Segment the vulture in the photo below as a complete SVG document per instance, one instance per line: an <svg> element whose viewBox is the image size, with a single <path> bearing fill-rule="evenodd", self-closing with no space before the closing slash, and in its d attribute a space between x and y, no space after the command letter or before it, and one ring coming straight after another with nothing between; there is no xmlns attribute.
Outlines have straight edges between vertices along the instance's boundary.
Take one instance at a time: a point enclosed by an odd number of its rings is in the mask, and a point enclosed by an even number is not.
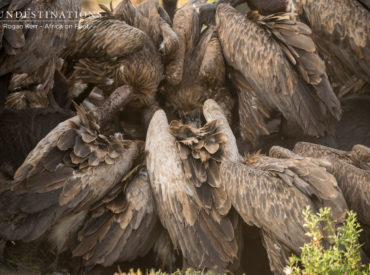
<svg viewBox="0 0 370 275"><path fill-rule="evenodd" d="M264 16L255 11L249 13L248 18L237 12L232 6L221 4L217 7L215 18L218 36L228 68L228 73L238 93L239 105L240 136L254 145L260 135L270 133L265 121L275 112L280 112L287 121L297 124L306 134L317 137L322 136L331 131L331 123L341 117L341 107L338 99L333 91L325 71L325 64L318 54L314 43L311 37L311 29L306 25L290 18L290 14L284 13L277 13Z"/></svg>
<svg viewBox="0 0 370 275"><path fill-rule="evenodd" d="M176 56L166 67L166 81L161 90L165 96L166 102L166 106L170 113L179 118L185 123L192 123L198 127L201 125L202 107L205 100L211 98L217 101L222 106L230 122L234 100L230 91L225 83L226 77L226 72L225 63L222 52L221 46L218 40L217 30L214 26L210 26L205 29L202 28L206 20L206 15L202 8L207 6L201 1L191 1L186 3L176 11L173 21L173 29L176 33L179 39L180 43Z"/></svg>
<svg viewBox="0 0 370 275"><path fill-rule="evenodd" d="M327 71L334 88L340 97L350 92L353 93L360 91L363 86L367 84L365 92L369 92L370 74L370 21L369 0L335 0L331 1L321 0L293 0L298 11L301 20L310 26L313 32L313 39L317 46L319 53L326 63Z"/></svg>
<svg viewBox="0 0 370 275"><path fill-rule="evenodd" d="M217 119L223 126L223 132L227 138L224 143L224 147L228 154L221 162L218 168L219 179L221 184L221 188L226 191L232 205L247 224L255 226L261 229L263 239L270 262L271 270L276 273L282 274L288 257L293 253L300 254L299 247L309 240L303 225L302 211L309 205L314 212L323 207L331 207L334 221L339 225L344 221L347 207L346 203L334 177L326 171L327 162L320 160L311 161L301 159L293 154L290 159L284 160L257 154L247 157L245 163L239 155L235 138L226 120L219 115ZM205 105L216 114L217 104L207 101ZM223 112L218 108L218 115ZM151 164L147 162L148 168Z"/></svg>
<svg viewBox="0 0 370 275"><path fill-rule="evenodd" d="M364 250L370 258L370 216L369 212L370 206L370 148L362 145L354 145L351 151L343 151L324 146L311 143L299 142L294 146L294 152L305 157L324 159L330 162L330 164L327 168L328 171L334 175L343 193L349 207L357 213L359 222L364 230L362 237L365 243Z"/></svg>
<svg viewBox="0 0 370 275"><path fill-rule="evenodd" d="M145 146L147 167L154 198L157 208L159 218L163 226L168 232L175 249L179 249L183 257L183 268L190 267L197 269L210 269L219 272L236 269L235 263L239 252L238 217L230 215L231 203L219 181L218 166L222 159L232 158L237 155L234 149L224 145L229 135L223 131L227 120L214 100L206 100L202 111L207 122L202 128L196 128L189 124L184 124L179 121L172 121L169 126L164 110L156 111L149 125Z"/></svg>
<svg viewBox="0 0 370 275"><path fill-rule="evenodd" d="M3 15L0 20L0 75L1 105L4 105L9 83L12 73L21 74L26 74L27 81L25 82L34 90L47 92L53 87L54 81L54 72L57 65L57 57L72 39L79 21L81 0L47 0L43 1L35 0L4 0L0 2L0 11ZM68 24L72 28L54 28L53 25L60 25L64 26ZM54 18L47 22L44 21L51 16L52 13L56 14L58 18ZM32 13L36 13L37 17L33 17ZM19 18L20 13L24 18ZM65 14L67 10L69 13Z"/></svg>
<svg viewBox="0 0 370 275"><path fill-rule="evenodd" d="M61 123L56 127L37 144L14 174L14 180L8 190L3 191L0 200L0 237L5 240L29 242L36 240L49 240L55 247L58 254L69 247L71 241L87 215L90 207L109 193L133 167L135 161L143 151L142 142L124 139L120 132L110 136L103 133L104 126L129 98L130 90L126 85L114 91L104 104L94 112L85 112L83 108L76 106L78 115Z"/></svg>
<svg viewBox="0 0 370 275"><path fill-rule="evenodd" d="M99 201L89 209L88 217L84 223L83 227L78 233L78 244L73 251L73 256L82 256L85 266L92 266L99 264L106 266L110 266L117 262L128 262L134 260L138 257L145 256L153 246L160 233L159 223L150 186L149 179L144 163L136 166L120 181Z"/></svg>
<svg viewBox="0 0 370 275"><path fill-rule="evenodd" d="M70 79L72 86L69 91L69 96L74 99L80 95L86 88L96 86L108 95L118 87L127 84L132 92L130 105L141 106L153 103L159 83L163 78L163 66L160 51L169 57L178 45L177 37L166 20L160 16L160 13L152 0L140 4L141 10L132 5L129 0L123 0L113 10L103 6L104 11L100 17L93 17L85 19L80 25L84 26L76 34L75 39L65 51L63 55L70 63L74 64L73 71Z"/></svg>
<svg viewBox="0 0 370 275"><path fill-rule="evenodd" d="M50 131L60 123L70 118L71 117L63 113L60 113L52 109L47 109L35 108L33 109L11 110L5 109L0 115L0 178L12 180L14 174L17 169L23 162L27 156L34 148L40 140L46 136ZM30 93L36 95L40 93Z"/></svg>
<svg viewBox="0 0 370 275"><path fill-rule="evenodd" d="M245 163L225 161L220 166L220 175L221 181L232 202L233 206L246 223L260 228L263 242L269 259L271 271L275 274L284 274L283 270L286 264L286 260L294 253L299 255L301 247L310 240L306 233L302 211L308 207L315 212L324 207L330 207L332 211L332 216L335 226L339 226L345 220L347 205L334 177L326 171L326 162L322 160L306 160L293 156L287 159L280 159L257 154L246 156Z"/></svg>

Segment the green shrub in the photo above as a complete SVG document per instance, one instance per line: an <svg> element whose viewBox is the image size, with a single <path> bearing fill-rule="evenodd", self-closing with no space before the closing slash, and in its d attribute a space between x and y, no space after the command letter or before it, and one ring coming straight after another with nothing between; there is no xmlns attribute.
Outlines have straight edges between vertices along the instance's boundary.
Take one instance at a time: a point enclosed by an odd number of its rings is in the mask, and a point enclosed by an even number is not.
<svg viewBox="0 0 370 275"><path fill-rule="evenodd" d="M285 274L297 275L316 274L345 274L349 275L354 274L370 274L368 266L361 264L359 237L361 229L354 212L350 211L346 220L342 227L335 229L331 219L331 212L330 208L320 209L319 213L313 214L308 207L303 213L305 221L304 226L308 228L307 235L311 238L310 242L305 244L302 248L302 252L300 257L294 256L290 257L288 261L288 266L284 269ZM331 244L329 247L325 248L323 244L324 237L320 229L320 225L324 225L325 237Z"/></svg>

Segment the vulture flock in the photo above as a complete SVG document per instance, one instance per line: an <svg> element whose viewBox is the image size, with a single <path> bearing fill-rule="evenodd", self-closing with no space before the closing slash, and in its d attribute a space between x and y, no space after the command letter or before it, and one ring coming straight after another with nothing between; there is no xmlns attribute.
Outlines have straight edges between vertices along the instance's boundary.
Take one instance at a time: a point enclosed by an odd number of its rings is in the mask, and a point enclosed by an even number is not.
<svg viewBox="0 0 370 275"><path fill-rule="evenodd" d="M163 7L155 0L146 0L136 5L127 0L123 0L116 6L102 6L99 14L73 18L76 28L23 28L29 21L24 18L0 19L0 241L2 262L7 262L8 250L20 243L36 246L46 242L54 256L49 270L56 271L65 268L58 259L62 256L75 264L67 267L70 273L81 274L98 270L102 274L110 274L109 267L125 264L130 267L148 265L170 271L181 269L211 270L217 273L282 274L288 257L301 252L300 248L308 241L302 213L308 206L315 212L324 207L331 207L333 224L341 227L349 209L356 212L361 225L362 261L368 263L370 255L370 88L370 5L368 0L224 0L212 3L201 0L191 0L175 10L176 1L165 1ZM0 15L35 10L47 12L73 11L80 15L80 0L0 0Z"/></svg>

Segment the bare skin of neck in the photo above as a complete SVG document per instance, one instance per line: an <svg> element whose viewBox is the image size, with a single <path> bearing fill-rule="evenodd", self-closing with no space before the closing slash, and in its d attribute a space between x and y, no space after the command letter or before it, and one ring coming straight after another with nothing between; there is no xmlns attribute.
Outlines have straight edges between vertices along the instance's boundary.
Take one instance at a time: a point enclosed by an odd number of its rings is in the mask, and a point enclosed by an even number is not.
<svg viewBox="0 0 370 275"><path fill-rule="evenodd" d="M112 120L113 116L118 112L119 112L121 108L127 104L131 91L130 87L127 84L116 89L105 101L98 109L97 111L98 115L98 119L100 127L103 128L108 122Z"/></svg>

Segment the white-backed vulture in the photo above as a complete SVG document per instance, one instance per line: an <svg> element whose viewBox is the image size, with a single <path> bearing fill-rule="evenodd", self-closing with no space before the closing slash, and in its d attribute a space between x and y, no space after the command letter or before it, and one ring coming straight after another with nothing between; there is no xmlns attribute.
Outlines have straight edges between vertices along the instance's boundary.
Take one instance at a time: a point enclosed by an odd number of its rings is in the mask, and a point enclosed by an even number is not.
<svg viewBox="0 0 370 275"><path fill-rule="evenodd" d="M221 177L233 205L246 223L256 226L261 229L264 243L269 259L272 272L278 274L282 274L288 258L293 253L300 255L300 248L310 239L305 235L306 230L303 226L303 220L302 211L309 205L315 212L321 207L332 207L334 223L339 224L344 221L347 207L342 194L338 187L334 177L316 163L305 162L297 159L282 160L259 156L254 156L254 159L249 159L248 165L239 163L223 162L220 169Z"/></svg>
<svg viewBox="0 0 370 275"><path fill-rule="evenodd" d="M223 145L229 134L223 131L224 125L227 121L224 115L214 108L215 101L209 100L205 102L203 111L207 124L199 129L174 121L169 126L164 111L160 110L155 113L149 125L146 142L146 159L147 167L159 217L162 224L168 231L174 247L182 252L184 268L188 266L198 269L204 268L224 271L237 260L238 248L236 229L237 225L228 214L231 206L230 201L225 192L221 187L218 175L218 164L221 159L232 158L236 153Z"/></svg>
<svg viewBox="0 0 370 275"><path fill-rule="evenodd" d="M137 156L141 154L143 149L142 142L124 140L120 133L109 136L104 135L100 128L104 126L128 99L130 93L128 87L124 86L116 90L110 97L96 112L88 113L77 106L78 115L61 123L38 143L15 173L11 188L3 193L0 200L1 213L0 218L0 237L6 240L20 240L28 242L42 238L50 240L56 247L58 253L67 248L68 242L82 223L90 207L104 196L130 171Z"/></svg>
<svg viewBox="0 0 370 275"><path fill-rule="evenodd" d="M0 3L0 11L2 15L0 21L0 78L7 77L7 81L1 85L2 93L6 93L10 78L11 73L23 74L27 74L29 80L33 80L28 85L42 91L48 92L53 87L54 81L54 73L57 57L63 49L73 38L80 16L80 0L48 0L44 1L34 0L2 0ZM51 13L56 14L57 18L52 18ZM61 28L55 28L55 25L64 26ZM71 28L63 27L71 24Z"/></svg>
<svg viewBox="0 0 370 275"><path fill-rule="evenodd" d="M309 205L313 211L317 211L320 207L331 207L335 223L339 224L345 220L347 205L334 177L326 171L325 162L320 160L312 161L303 160L299 158L292 158L283 160L260 155L253 155L248 157L245 164L241 162L238 153L235 138L229 138L225 143L225 147L230 148L229 152L235 152L229 155L233 158L224 159L221 163L219 170L221 183L231 201L233 206L246 223L260 228L266 249L269 257L271 270L276 273L283 274L283 269L286 264L286 259L293 253L299 254L301 246L310 239L305 235L306 230L303 226L304 222L302 212ZM232 135L231 129L225 124L224 133L228 132Z"/></svg>
<svg viewBox="0 0 370 275"><path fill-rule="evenodd" d="M334 175L343 193L349 207L357 213L359 222L360 222L364 230L362 236L365 243L364 249L370 258L370 215L369 211L370 207L370 148L362 145L355 145L351 151L343 151L316 144L303 142L298 142L294 148L294 152L305 157L310 157L328 160L330 164L327 168L328 171Z"/></svg>
<svg viewBox="0 0 370 275"><path fill-rule="evenodd" d="M273 111L279 111L289 121L296 123L307 134L314 136L322 136L329 132L333 121L339 119L341 114L340 103L333 91L325 72L325 64L317 54L315 45L311 38L311 29L302 23L291 20L289 14L277 14L262 16L255 12L250 13L249 19L227 4L220 4L216 11L216 22L218 35L226 62L231 67L228 71L234 85L238 89L240 128L242 138L254 143L260 135L269 133L265 121Z"/></svg>
<svg viewBox="0 0 370 275"><path fill-rule="evenodd" d="M347 0L335 0L331 1L321 0L293 0L300 16L301 20L310 26L313 32L313 38L318 48L319 53L326 63L328 74L335 89L338 95L342 96L349 92L355 92L360 90L365 83L370 84L370 11L359 2L369 5L369 1ZM364 92L368 92L368 87Z"/></svg>

